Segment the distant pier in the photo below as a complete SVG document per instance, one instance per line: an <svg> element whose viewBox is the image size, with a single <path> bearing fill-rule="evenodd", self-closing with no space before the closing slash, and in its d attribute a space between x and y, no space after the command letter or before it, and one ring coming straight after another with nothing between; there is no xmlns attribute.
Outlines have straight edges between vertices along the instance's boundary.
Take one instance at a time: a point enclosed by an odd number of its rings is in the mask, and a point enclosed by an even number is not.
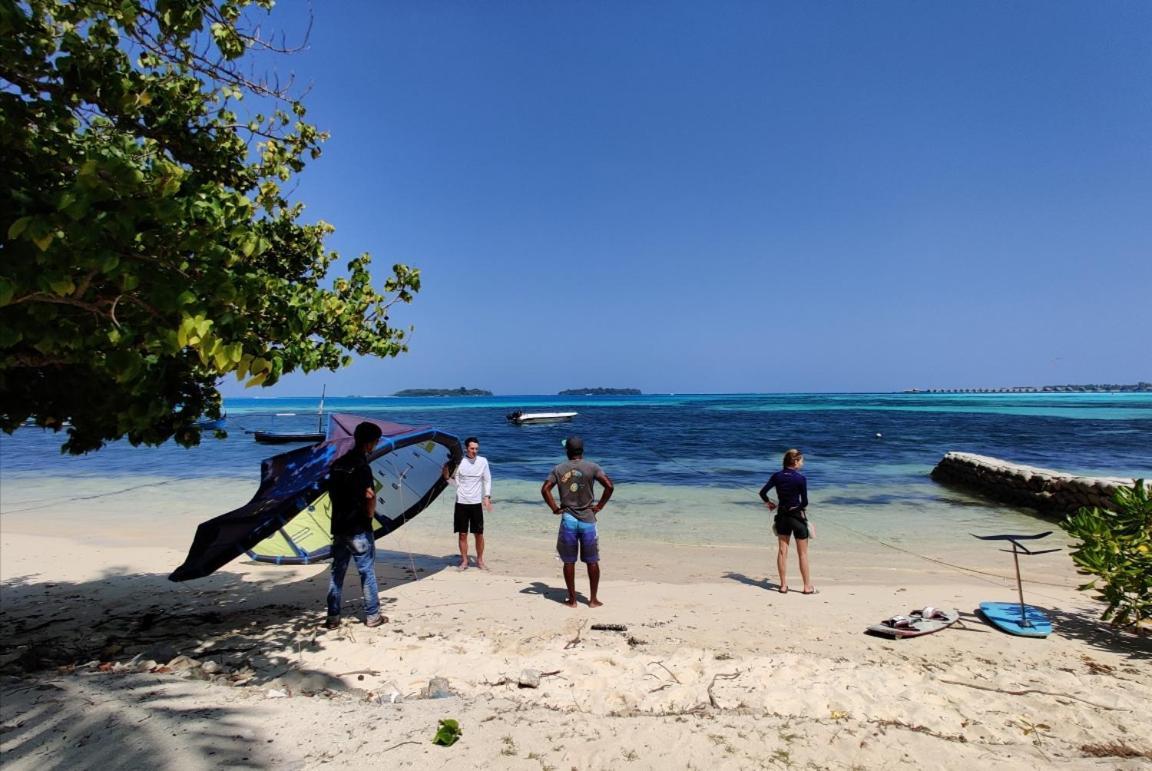
<svg viewBox="0 0 1152 771"><path fill-rule="evenodd" d="M1139 392L1143 393L1152 392L1152 383L1144 382L1133 384L1102 384L991 387L981 388L954 388L906 389L902 393L913 394L990 394L1013 393L1120 393Z"/></svg>

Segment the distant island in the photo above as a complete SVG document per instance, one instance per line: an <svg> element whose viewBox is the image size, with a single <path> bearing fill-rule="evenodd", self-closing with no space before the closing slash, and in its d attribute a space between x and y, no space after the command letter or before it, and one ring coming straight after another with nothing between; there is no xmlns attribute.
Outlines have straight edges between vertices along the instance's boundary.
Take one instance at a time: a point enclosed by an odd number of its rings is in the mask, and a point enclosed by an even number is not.
<svg viewBox="0 0 1152 771"><path fill-rule="evenodd" d="M406 389L396 392L394 396L401 397L458 396L489 396L493 395L491 391L480 389L469 389L461 387L456 389Z"/></svg>
<svg viewBox="0 0 1152 771"><path fill-rule="evenodd" d="M953 393L1092 393L1125 392L1152 392L1152 383L1146 382L1139 382L1135 384L1093 384L1071 385L1023 386L980 388L949 388L927 389L910 389L903 393L926 393L930 394Z"/></svg>
<svg viewBox="0 0 1152 771"><path fill-rule="evenodd" d="M639 389L629 388L611 388L598 387L594 388L589 388L569 389L558 392L559 396L577 396L626 395L641 395L642 393Z"/></svg>

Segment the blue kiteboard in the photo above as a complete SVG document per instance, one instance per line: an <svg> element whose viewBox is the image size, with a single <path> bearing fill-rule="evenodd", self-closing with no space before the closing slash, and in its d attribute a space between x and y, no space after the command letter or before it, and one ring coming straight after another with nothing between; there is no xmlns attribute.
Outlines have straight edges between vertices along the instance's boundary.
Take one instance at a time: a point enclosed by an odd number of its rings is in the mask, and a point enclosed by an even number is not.
<svg viewBox="0 0 1152 771"><path fill-rule="evenodd" d="M1029 637L1046 637L1052 632L1052 623L1043 610L1030 605L1022 605L1017 602L981 602L979 608L981 613L987 621L1004 632L1015 635ZM1022 617L1021 608L1024 612Z"/></svg>
<svg viewBox="0 0 1152 771"><path fill-rule="evenodd" d="M1034 535L1004 534L985 536L972 535L980 540L1005 541L1012 543L1012 550L1002 550L1013 554L1019 602L981 602L979 609L987 621L1006 633L1021 636L1041 638L1048 636L1052 630L1051 622L1043 610L1024 603L1023 584L1020 572L1019 555L1033 556L1052 553L1061 549L1036 550L1027 548L1021 541L1042 539L1051 535L1052 530Z"/></svg>

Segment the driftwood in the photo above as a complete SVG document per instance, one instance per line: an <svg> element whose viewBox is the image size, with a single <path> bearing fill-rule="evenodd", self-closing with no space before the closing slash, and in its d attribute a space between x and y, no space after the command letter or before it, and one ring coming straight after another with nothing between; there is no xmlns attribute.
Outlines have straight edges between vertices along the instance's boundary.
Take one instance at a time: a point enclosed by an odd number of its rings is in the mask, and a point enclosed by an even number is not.
<svg viewBox="0 0 1152 771"><path fill-rule="evenodd" d="M1033 689L1008 690L951 680L941 679L937 682L962 686L980 690L1018 696L1033 694L1038 694L1071 699L1102 709L1113 711L1131 711L1125 708L1111 707L1094 702L1069 694Z"/></svg>
<svg viewBox="0 0 1152 771"><path fill-rule="evenodd" d="M719 673L714 676L707 689L707 692L711 706L715 709L719 709L712 691L712 689L717 679L734 679L740 676L741 672L739 670L733 673Z"/></svg>
<svg viewBox="0 0 1152 771"><path fill-rule="evenodd" d="M583 621L579 626L574 637L565 645L565 649L570 649L578 645L581 640L581 633L587 622Z"/></svg>

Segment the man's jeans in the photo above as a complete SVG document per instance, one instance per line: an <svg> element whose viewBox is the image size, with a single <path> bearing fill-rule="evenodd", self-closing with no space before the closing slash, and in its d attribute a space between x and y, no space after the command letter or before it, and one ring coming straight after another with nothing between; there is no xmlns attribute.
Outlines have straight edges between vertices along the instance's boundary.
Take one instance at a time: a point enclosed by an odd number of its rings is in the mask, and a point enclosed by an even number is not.
<svg viewBox="0 0 1152 771"><path fill-rule="evenodd" d="M342 601L342 586L350 560L354 560L361 579L366 619L370 619L379 614L379 605L377 581L374 568L375 549L373 536L368 533L362 533L352 536L334 536L332 548L332 561L330 583L327 599L327 611L329 616L340 616Z"/></svg>

